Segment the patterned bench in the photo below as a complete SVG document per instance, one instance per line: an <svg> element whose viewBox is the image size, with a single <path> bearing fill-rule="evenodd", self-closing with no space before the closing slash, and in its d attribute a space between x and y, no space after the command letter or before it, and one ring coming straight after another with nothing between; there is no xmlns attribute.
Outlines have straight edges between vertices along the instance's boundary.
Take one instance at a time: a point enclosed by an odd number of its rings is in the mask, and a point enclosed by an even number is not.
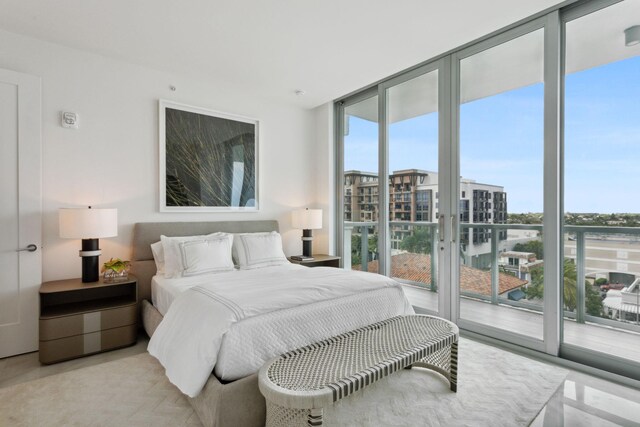
<svg viewBox="0 0 640 427"><path fill-rule="evenodd" d="M267 362L259 371L259 387L267 402L267 427L286 426L322 426L323 408L397 371L414 366L429 368L445 376L449 381L451 390L457 392L457 366L459 330L455 324L437 317L421 315L409 315L396 317L345 333L284 354Z"/></svg>

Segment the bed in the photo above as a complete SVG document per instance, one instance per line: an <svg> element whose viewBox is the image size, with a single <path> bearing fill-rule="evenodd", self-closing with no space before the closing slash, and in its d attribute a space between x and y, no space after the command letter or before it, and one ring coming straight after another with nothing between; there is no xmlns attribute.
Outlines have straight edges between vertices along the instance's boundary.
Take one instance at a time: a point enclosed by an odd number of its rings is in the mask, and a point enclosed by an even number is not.
<svg viewBox="0 0 640 427"><path fill-rule="evenodd" d="M218 358L212 376L210 368L199 387L191 388L190 383L184 384L160 356L169 378L185 394L193 396L188 398L204 425L230 425L257 426L265 423L265 401L258 389L257 372L262 363L277 354L386 318L412 311L399 286L380 276L363 273L352 273L330 268L311 269L291 264L251 271L221 273L212 277L189 278L185 281L158 280L150 245L158 241L160 235L173 236L203 235L214 232L245 233L278 231L277 221L243 221L239 222L152 223L138 223L134 229L132 271L138 278L143 326L152 338L149 351L158 358L158 343L165 341L165 350L180 354L180 362L188 355L183 348L194 347L193 343L185 342L167 347L166 342L177 342L183 339L193 340L191 331L197 329L200 324L208 325L217 323L217 310L200 309L197 298L204 291L196 292L192 289L209 286L216 290L216 298L240 284L247 294L257 294L242 307L250 312L271 298L278 308L267 312L253 311L253 315L230 324L215 351ZM197 365L197 357L179 365L180 369ZM197 319L211 317L207 322L193 323ZM165 313L168 320L157 330ZM370 280L377 288L367 288ZM150 303L153 298L157 307ZM323 286L311 285L317 282Z"/></svg>

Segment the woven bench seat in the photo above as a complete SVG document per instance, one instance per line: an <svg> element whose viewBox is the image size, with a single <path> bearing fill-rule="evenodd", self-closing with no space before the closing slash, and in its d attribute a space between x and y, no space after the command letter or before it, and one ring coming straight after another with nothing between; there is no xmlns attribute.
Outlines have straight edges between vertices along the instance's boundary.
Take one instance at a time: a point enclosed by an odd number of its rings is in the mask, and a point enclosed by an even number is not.
<svg viewBox="0 0 640 427"><path fill-rule="evenodd" d="M322 426L323 408L397 371L414 366L429 368L445 376L449 381L451 390L455 392L457 387L458 327L451 322L437 317L422 315L409 315L396 317L345 333L284 354L267 362L259 371L259 387L267 402L267 426Z"/></svg>

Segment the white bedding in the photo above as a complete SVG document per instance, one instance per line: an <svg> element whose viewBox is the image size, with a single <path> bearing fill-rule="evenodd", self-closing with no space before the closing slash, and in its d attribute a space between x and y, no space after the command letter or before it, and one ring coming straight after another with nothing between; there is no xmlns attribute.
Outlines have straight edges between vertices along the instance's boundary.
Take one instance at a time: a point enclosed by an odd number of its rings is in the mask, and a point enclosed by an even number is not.
<svg viewBox="0 0 640 427"><path fill-rule="evenodd" d="M255 373L265 361L283 352L396 315L414 313L397 282L380 275L330 268L309 268L291 264L281 266L188 278L182 285L187 289L172 295L176 297L149 343L149 352L162 363L171 382L187 395L196 396L205 384L213 369L219 378L229 381Z"/></svg>
<svg viewBox="0 0 640 427"><path fill-rule="evenodd" d="M157 275L152 277L151 285L152 303L164 317L166 314L171 304L177 296L186 290L206 280L208 276L199 276L179 278L166 278L160 275Z"/></svg>

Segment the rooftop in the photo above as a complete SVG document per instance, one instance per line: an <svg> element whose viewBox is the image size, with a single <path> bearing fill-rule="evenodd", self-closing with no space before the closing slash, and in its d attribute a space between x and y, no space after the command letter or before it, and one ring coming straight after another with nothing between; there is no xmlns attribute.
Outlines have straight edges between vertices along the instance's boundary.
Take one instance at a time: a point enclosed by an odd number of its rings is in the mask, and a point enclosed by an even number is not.
<svg viewBox="0 0 640 427"><path fill-rule="evenodd" d="M534 258L536 257L535 253L528 252L510 251L506 251L501 253L500 252L500 257L507 258L514 258L527 259Z"/></svg>
<svg viewBox="0 0 640 427"><path fill-rule="evenodd" d="M391 277L423 283L431 284L431 257L427 254L405 253L391 256ZM461 276L460 281L461 291L485 295L491 295L491 272L478 269L465 265L461 265L460 270ZM499 295L527 284L529 282L505 273L499 273ZM378 260L368 262L368 271L378 271ZM361 266L353 266L352 269L359 270Z"/></svg>

